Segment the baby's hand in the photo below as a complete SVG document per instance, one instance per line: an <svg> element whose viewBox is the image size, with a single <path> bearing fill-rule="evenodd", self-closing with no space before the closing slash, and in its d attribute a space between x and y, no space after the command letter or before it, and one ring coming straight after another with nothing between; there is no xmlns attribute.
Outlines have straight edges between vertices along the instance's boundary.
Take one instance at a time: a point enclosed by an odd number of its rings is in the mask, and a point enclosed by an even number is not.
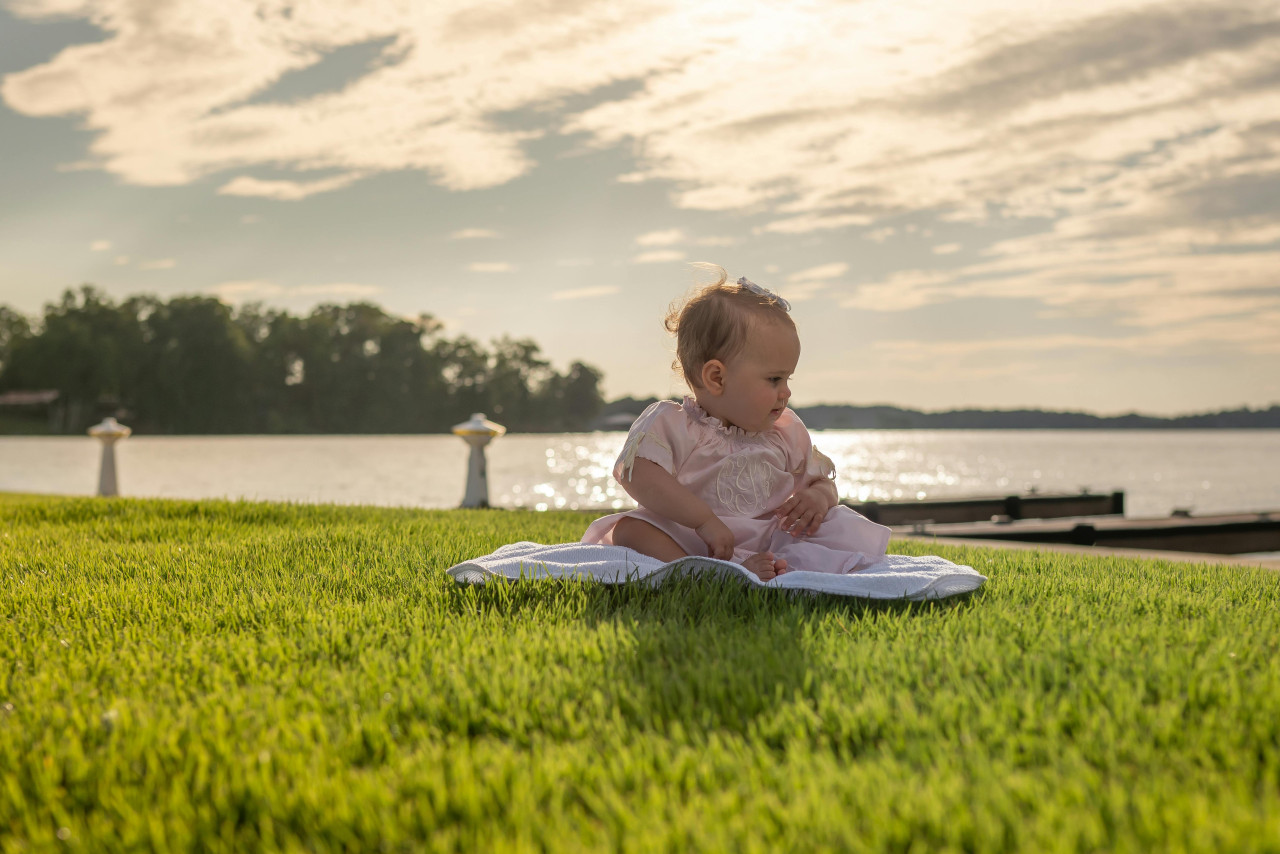
<svg viewBox="0 0 1280 854"><path fill-rule="evenodd" d="M705 522L694 530L707 546L711 557L724 560L732 560L736 540L730 528L717 516L713 515Z"/></svg>
<svg viewBox="0 0 1280 854"><path fill-rule="evenodd" d="M795 536L811 535L816 533L832 506L829 495L826 491L810 486L797 491L781 505L775 515L781 518L781 529Z"/></svg>

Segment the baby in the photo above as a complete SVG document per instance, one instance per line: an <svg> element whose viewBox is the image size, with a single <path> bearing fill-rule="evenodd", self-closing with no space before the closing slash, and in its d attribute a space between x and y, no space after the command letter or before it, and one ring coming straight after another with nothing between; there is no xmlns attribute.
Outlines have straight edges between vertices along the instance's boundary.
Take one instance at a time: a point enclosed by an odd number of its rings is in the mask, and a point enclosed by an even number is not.
<svg viewBox="0 0 1280 854"><path fill-rule="evenodd" d="M693 393L681 402L661 401L650 406L634 423L612 474L640 507L594 521L583 536L583 542L620 545L667 562L692 554L739 562L764 581L791 570L849 573L884 556L890 530L839 504L833 463L814 448L805 424L786 406L791 394L789 383L800 356L800 341L786 301L743 277L731 285L724 270L714 266L720 277L671 309L665 327L677 336L677 366Z"/></svg>

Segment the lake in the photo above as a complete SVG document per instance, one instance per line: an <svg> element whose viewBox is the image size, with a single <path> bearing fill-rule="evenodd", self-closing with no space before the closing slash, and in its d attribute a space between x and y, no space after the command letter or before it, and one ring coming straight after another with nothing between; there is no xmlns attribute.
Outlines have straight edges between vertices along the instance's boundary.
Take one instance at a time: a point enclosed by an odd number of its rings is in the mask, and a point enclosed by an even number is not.
<svg viewBox="0 0 1280 854"><path fill-rule="evenodd" d="M854 500L882 500L1065 491L1126 492L1128 517L1163 516L1178 508L1199 514L1280 509L1280 430L1031 430L1017 431L901 430L835 430L814 432L815 444L836 462L841 497ZM418 436L253 436L131 437L116 446L121 493L133 496L187 498L215 497L441 508L457 506L464 492L468 447L450 434ZM634 506L608 475L626 434L513 434L495 440L488 448L491 503L501 507L604 509ZM87 437L4 437L0 439L0 491L88 495L96 492L100 455L99 442Z"/></svg>

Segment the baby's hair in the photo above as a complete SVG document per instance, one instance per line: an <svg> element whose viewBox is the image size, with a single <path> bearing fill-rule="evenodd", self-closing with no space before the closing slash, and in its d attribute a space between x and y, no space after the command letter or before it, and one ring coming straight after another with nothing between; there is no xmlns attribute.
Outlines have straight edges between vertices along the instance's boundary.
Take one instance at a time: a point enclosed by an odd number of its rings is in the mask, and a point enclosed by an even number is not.
<svg viewBox="0 0 1280 854"><path fill-rule="evenodd" d="M794 323L788 313L789 305L779 297L754 284L729 283L727 271L717 265L698 261L690 266L717 276L715 281L697 288L683 299L672 303L664 323L666 330L676 336L677 349L672 368L681 372L691 389L699 387L698 375L706 362L715 359L726 361L738 355L746 346L751 320L755 318L784 323L794 329Z"/></svg>

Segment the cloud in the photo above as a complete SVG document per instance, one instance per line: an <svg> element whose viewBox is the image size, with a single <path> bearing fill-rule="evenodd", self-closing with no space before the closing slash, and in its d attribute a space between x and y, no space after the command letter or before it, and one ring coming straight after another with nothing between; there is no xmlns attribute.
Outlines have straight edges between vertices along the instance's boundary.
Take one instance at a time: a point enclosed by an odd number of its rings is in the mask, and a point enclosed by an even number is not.
<svg viewBox="0 0 1280 854"><path fill-rule="evenodd" d="M815 212L773 221L758 229L759 233L804 234L815 231L837 229L852 226L865 226L875 221L870 214L856 214Z"/></svg>
<svg viewBox="0 0 1280 854"><path fill-rule="evenodd" d="M485 273L503 273L514 272L516 268L514 265L506 262L473 262L466 267L470 272Z"/></svg>
<svg viewBox="0 0 1280 854"><path fill-rule="evenodd" d="M849 270L849 264L842 262L834 262L801 270L788 276L788 281L795 283L810 281L835 279L844 275Z"/></svg>
<svg viewBox="0 0 1280 854"><path fill-rule="evenodd" d="M650 232L640 235L635 240L636 244L642 246L668 246L684 242L686 237L683 231L679 228Z"/></svg>
<svg viewBox="0 0 1280 854"><path fill-rule="evenodd" d="M104 41L69 47L47 62L4 77L0 94L13 109L32 115L82 115L95 134L90 161L129 182L151 186L189 183L211 173L264 167L298 172L292 179L237 174L219 192L291 200L334 190L377 171L420 170L444 187L459 190L496 186L525 174L536 165L523 147L533 138L582 133L587 147L634 146L639 162L618 180L668 182L680 206L724 210L764 209L773 215L762 231L781 235L872 225L889 213L926 208L983 219L994 203L1007 213L1053 212L1080 181L1094 182L1168 141L1171 130L1218 128L1222 149L1249 143L1274 167L1278 140L1253 132L1259 116L1276 115L1275 47L1280 39L1280 15L1264 0L1160 4L1087 0L1050 9L986 0L933 9L928 16L889 0L728 7L714 2L582 0L524 8L451 2L404 6L391 0L373 0L356 8L331 0L261 12L251 0L173 0L160 15L131 0L25 0L11 9L27 18L84 16L108 34ZM366 57L329 83L290 99L271 99L282 80L327 69L356 47ZM499 117L522 109L536 117L531 129L515 130ZM611 97L594 96L624 81L632 84Z"/></svg>
<svg viewBox="0 0 1280 854"><path fill-rule="evenodd" d="M958 253L962 248L961 244L955 242L936 245L931 250L934 255L948 255Z"/></svg>
<svg viewBox="0 0 1280 854"><path fill-rule="evenodd" d="M481 228L466 228L452 232L449 239L456 240L487 239L494 239L499 237L499 233L493 230Z"/></svg>
<svg viewBox="0 0 1280 854"><path fill-rule="evenodd" d="M99 239L91 242L89 247L91 251L107 251L111 249L113 244L110 240L103 239Z"/></svg>
<svg viewBox="0 0 1280 854"><path fill-rule="evenodd" d="M331 283L325 284L292 286L286 289L286 294L301 296L320 296L359 299L371 297L381 294L384 289L380 286L358 283Z"/></svg>
<svg viewBox="0 0 1280 854"><path fill-rule="evenodd" d="M786 277L788 284L783 294L790 302L801 302L811 299L828 288L832 280L845 276L850 266L843 262L834 262L804 269Z"/></svg>
<svg viewBox="0 0 1280 854"><path fill-rule="evenodd" d="M150 271L171 269L177 266L176 260L171 258L153 259L141 262L137 265L139 270L146 270Z"/></svg>
<svg viewBox="0 0 1280 854"><path fill-rule="evenodd" d="M279 300L302 297L325 297L356 300L372 298L383 292L380 286L357 283L334 283L286 286L264 279L229 280L208 288L208 292L225 302L232 304L268 299Z"/></svg>
<svg viewBox="0 0 1280 854"><path fill-rule="evenodd" d="M237 303L283 295L285 291L284 287L265 280L231 280L209 287L207 291L227 303Z"/></svg>
<svg viewBox="0 0 1280 854"><path fill-rule="evenodd" d="M21 0L7 8L27 18L84 17L106 34L0 80L0 96L10 108L30 116L76 116L93 141L78 168L98 168L136 186L176 186L211 177L220 194L298 201L382 172L418 171L443 188L460 191L500 186L535 169L532 142L558 139L582 150L616 150L630 158L616 181L664 187L675 207L721 213L773 241L810 237L922 240L938 220L966 228L964 242L919 249L923 258L849 285L843 302L862 309L906 311L934 304L993 298L1033 301L1045 315L1109 317L1133 330L1199 331L1184 340L1207 340L1210 320L1255 330L1274 304L1280 198L1280 12L1270 0L1223 0L1161 4L1135 0L1090 0L1049 6L992 0L918 7L891 1L736 4L710 2L577 0L523 5L325 0L274 8L246 0L174 0L161 8L131 0ZM635 264L683 261L691 236L675 228L641 235ZM328 84L284 90L300 75L330 75L353 50L363 58ZM1243 332L1239 347L1263 347L1254 332Z"/></svg>
<svg viewBox="0 0 1280 854"><path fill-rule="evenodd" d="M263 180L241 175L217 189L219 194L240 196L268 198L283 201L296 201L319 193L328 192L346 187L361 177L358 172L329 178L306 181L279 180Z"/></svg>
<svg viewBox="0 0 1280 854"><path fill-rule="evenodd" d="M418 4L410 10L393 0L372 0L358 9L339 0L267 8L251 0L230 0L215 7L200 0L174 0L161 10L133 0L25 0L11 11L28 18L85 17L107 34L101 42L69 46L47 62L4 77L0 95L11 108L32 116L81 115L95 134L88 160L133 185L160 186L186 185L206 176L234 170L242 172L220 188L221 193L293 200L333 190L373 173L418 169L449 190L466 190L497 186L527 173L535 164L522 147L548 129L512 130L493 118L500 113L534 107L650 72L656 58L630 41L662 17L641 4L626 9L599 2L546 4L530 15L503 8L507 26L474 26L466 22L493 12L463 2ZM285 79L310 74L333 79L328 87L285 86L305 93L284 99L272 96ZM331 67L353 46L366 55L341 78ZM298 176L261 176L242 171L261 168L296 172Z"/></svg>
<svg viewBox="0 0 1280 854"><path fill-rule="evenodd" d="M621 287L605 285L572 290L565 290L554 292L549 296L551 300L572 300L593 298L615 294L621 291Z"/></svg>
<svg viewBox="0 0 1280 854"><path fill-rule="evenodd" d="M639 264L660 263L666 263L684 260L686 256L685 252L677 250L653 250L636 255L631 259L633 263Z"/></svg>

